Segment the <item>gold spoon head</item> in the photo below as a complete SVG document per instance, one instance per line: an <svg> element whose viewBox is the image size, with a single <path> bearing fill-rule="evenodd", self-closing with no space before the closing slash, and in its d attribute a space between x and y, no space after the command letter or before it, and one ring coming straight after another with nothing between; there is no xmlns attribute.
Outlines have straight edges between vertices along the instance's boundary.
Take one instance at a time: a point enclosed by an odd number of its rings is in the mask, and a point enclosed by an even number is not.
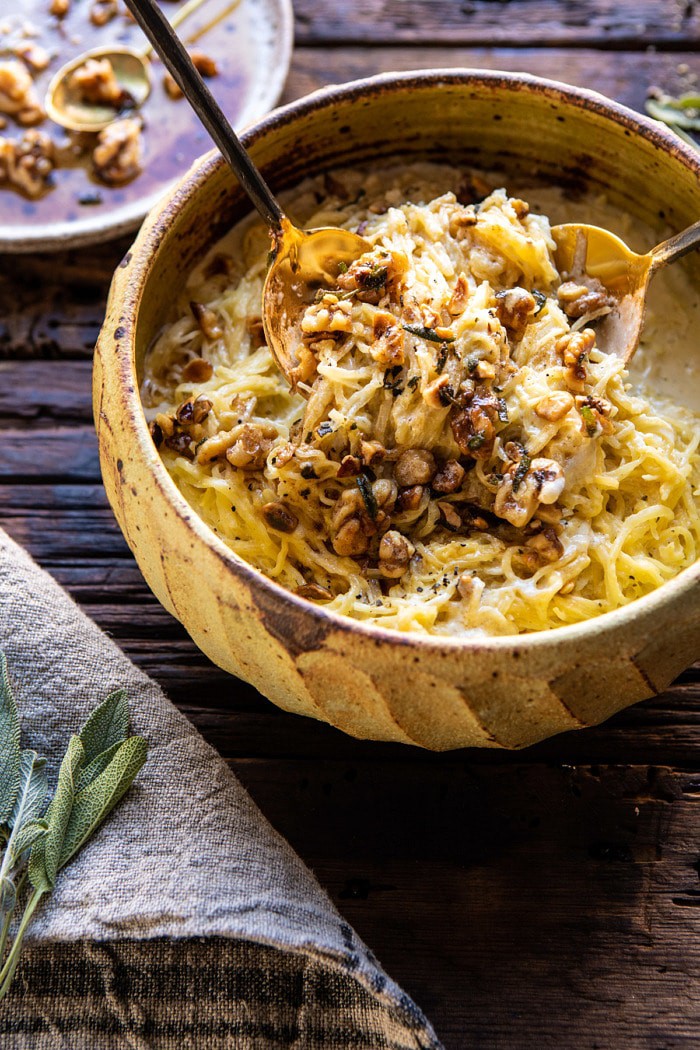
<svg viewBox="0 0 700 1050"><path fill-rule="evenodd" d="M652 270L653 257L651 253L640 255L634 252L617 236L602 228L583 224L564 224L553 227L552 234L556 244L555 261L560 273L575 281L585 275L597 279L614 300L613 308L597 324L597 343L603 351L617 356L627 363L637 349L644 316L645 297Z"/></svg>
<svg viewBox="0 0 700 1050"><path fill-rule="evenodd" d="M46 93L45 108L49 118L70 131L94 133L101 131L116 119L122 110L112 105L84 101L79 89L71 82L77 70L91 59L98 60L109 59L117 81L124 92L129 105L122 108L135 109L141 107L148 97L152 87L151 66L149 60L135 48L107 46L82 53L59 69L50 82Z"/></svg>
<svg viewBox="0 0 700 1050"><path fill-rule="evenodd" d="M359 235L339 228L331 227L302 231L283 218L281 233L277 235L273 259L269 268L263 291L263 324L267 343L280 369L295 390L300 380L298 350L302 345L301 322L303 312L313 302L318 289L333 287L339 273L363 254L371 250L371 245Z"/></svg>

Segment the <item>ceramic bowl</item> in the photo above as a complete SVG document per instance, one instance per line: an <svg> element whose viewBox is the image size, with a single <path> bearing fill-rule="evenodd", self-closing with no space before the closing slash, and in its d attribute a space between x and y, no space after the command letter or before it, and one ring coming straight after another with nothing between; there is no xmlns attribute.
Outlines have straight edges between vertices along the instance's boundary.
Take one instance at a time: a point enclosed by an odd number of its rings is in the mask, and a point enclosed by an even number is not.
<svg viewBox="0 0 700 1050"><path fill-rule="evenodd" d="M220 667L252 683L282 709L321 719L357 737L408 742L439 751L467 746L519 748L559 732L598 723L615 712L660 690L700 655L700 565L695 565L650 595L588 622L530 635L479 641L410 636L345 619L284 590L237 557L192 511L168 476L149 435L138 392L144 352L169 315L174 293L203 254L250 207L218 154L210 153L197 162L173 192L153 210L116 274L95 360L94 399L104 483L119 524L148 583L162 604L181 621L199 647ZM593 93L522 75L460 70L385 75L324 90L274 112L246 132L242 139L275 190L295 185L302 177L332 168L396 156L460 162L512 176L605 192L612 203L658 228L661 220L679 230L700 215L700 156L660 126Z"/></svg>

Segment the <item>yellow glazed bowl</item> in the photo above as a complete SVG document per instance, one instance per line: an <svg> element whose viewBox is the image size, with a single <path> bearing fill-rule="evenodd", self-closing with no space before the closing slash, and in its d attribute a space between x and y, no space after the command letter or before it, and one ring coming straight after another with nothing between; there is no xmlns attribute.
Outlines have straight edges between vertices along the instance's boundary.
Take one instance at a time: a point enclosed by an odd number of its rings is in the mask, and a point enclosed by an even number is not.
<svg viewBox="0 0 700 1050"><path fill-rule="evenodd" d="M595 724L628 705L655 694L700 655L700 563L631 605L587 622L537 634L472 641L411 636L342 618L280 588L230 551L189 507L168 475L149 435L137 390L145 351L169 315L175 292L204 252L250 207L220 156L212 153L199 160L172 193L153 210L116 273L95 360L94 403L104 483L119 524L151 589L215 664L252 683L281 708L329 722L354 736L411 743L438 750L470 746L519 748L562 731ZM276 191L326 169L401 155L500 170L509 175L607 193L609 201L653 226L680 229L700 215L700 156L661 127L593 93L522 75L461 70L390 74L321 91L273 113L246 132L242 139Z"/></svg>

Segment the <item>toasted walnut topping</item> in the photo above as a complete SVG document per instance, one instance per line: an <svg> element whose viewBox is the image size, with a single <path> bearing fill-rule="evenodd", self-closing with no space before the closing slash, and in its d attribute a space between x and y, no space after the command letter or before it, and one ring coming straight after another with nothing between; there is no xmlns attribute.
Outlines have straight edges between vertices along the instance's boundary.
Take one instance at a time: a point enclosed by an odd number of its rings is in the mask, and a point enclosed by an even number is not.
<svg viewBox="0 0 700 1050"><path fill-rule="evenodd" d="M299 520L295 514L281 501L275 501L265 504L262 508L262 513L266 523L276 530L288 534L293 532L299 524Z"/></svg>
<svg viewBox="0 0 700 1050"><path fill-rule="evenodd" d="M599 313L603 311L609 311L615 304L615 298L609 294L601 282L596 278L585 275L584 280L580 283L573 281L564 282L559 288L557 293L560 302L567 316L574 318L578 318L590 313Z"/></svg>
<svg viewBox="0 0 700 1050"><path fill-rule="evenodd" d="M398 485L402 487L408 487L427 484L434 478L437 468L435 458L430 450L420 449L410 449L403 452L399 457L394 468L394 476Z"/></svg>
<svg viewBox="0 0 700 1050"><path fill-rule="evenodd" d="M51 0L49 8L49 13L56 18L62 18L66 16L70 9L70 0Z"/></svg>
<svg viewBox="0 0 700 1050"><path fill-rule="evenodd" d="M465 469L461 466L457 460L452 459L447 461L434 477L432 481L432 487L434 491L443 494L448 494L457 491L461 486L465 476Z"/></svg>
<svg viewBox="0 0 700 1050"><path fill-rule="evenodd" d="M397 499L397 505L400 511L412 511L419 508L424 492L424 487L420 485L415 485L401 490Z"/></svg>
<svg viewBox="0 0 700 1050"><path fill-rule="evenodd" d="M90 20L92 24L98 27L104 26L114 18L118 12L118 7L117 0L95 0L90 11Z"/></svg>
<svg viewBox="0 0 700 1050"><path fill-rule="evenodd" d="M166 93L171 100L178 100L184 97L181 89L170 73L166 73L163 78L163 86Z"/></svg>
<svg viewBox="0 0 700 1050"><path fill-rule="evenodd" d="M55 162L55 148L53 142L49 136L35 129L31 129L24 132L19 140L0 137L0 183L5 181L23 192L30 198L37 198L49 187Z"/></svg>
<svg viewBox="0 0 700 1050"><path fill-rule="evenodd" d="M438 409L447 407L443 398L450 384L450 378L445 372L427 385L423 392L423 400L429 407Z"/></svg>
<svg viewBox="0 0 700 1050"><path fill-rule="evenodd" d="M38 123L46 117L35 92L32 79L25 65L19 61L0 62L0 113L5 113L13 116L20 124L29 125Z"/></svg>
<svg viewBox="0 0 700 1050"><path fill-rule="evenodd" d="M190 52L190 56L195 67L200 74L206 78L211 78L218 75L218 67L214 59L203 52L195 50Z"/></svg>
<svg viewBox="0 0 700 1050"><path fill-rule="evenodd" d="M474 373L477 378L484 379L494 379L496 375L496 368L492 362L485 360L479 360L475 366Z"/></svg>
<svg viewBox="0 0 700 1050"><path fill-rule="evenodd" d="M300 596L309 600L324 601L328 601L333 599L333 595L331 591L317 584L316 583L303 585L297 588L295 593Z"/></svg>
<svg viewBox="0 0 700 1050"><path fill-rule="evenodd" d="M530 209L529 204L521 199L517 198L511 198L510 202L515 212L517 218L521 221L529 215Z"/></svg>
<svg viewBox="0 0 700 1050"><path fill-rule="evenodd" d="M383 444L379 441L362 439L360 443L360 454L362 463L369 465L377 464L383 461L386 457L387 451Z"/></svg>
<svg viewBox="0 0 700 1050"><path fill-rule="evenodd" d="M208 381L213 374L213 368L212 364L199 356L189 361L182 371L182 379L186 382L199 383Z"/></svg>
<svg viewBox="0 0 700 1050"><path fill-rule="evenodd" d="M319 302L310 305L305 312L301 324L301 329L304 335L327 333L350 333L352 329L352 304L346 300L340 300L334 293L325 293Z"/></svg>
<svg viewBox="0 0 700 1050"><path fill-rule="evenodd" d="M373 319L373 341L371 347L371 355L379 363L391 367L403 365L405 357L404 352L404 332L394 316L388 312L376 313Z"/></svg>
<svg viewBox="0 0 700 1050"><path fill-rule="evenodd" d="M14 53L19 57L35 72L40 72L47 68L50 62L50 56L46 49L32 41L26 41L17 46Z"/></svg>
<svg viewBox="0 0 700 1050"><path fill-rule="evenodd" d="M440 512L441 518L446 527L453 531L461 530L462 524L462 519L453 504L446 501L438 501L437 506Z"/></svg>
<svg viewBox="0 0 700 1050"><path fill-rule="evenodd" d="M212 407L212 402L203 393L193 400L191 399L185 401L177 408L176 415L177 422L181 425L185 426L198 424L204 421L207 417Z"/></svg>
<svg viewBox="0 0 700 1050"><path fill-rule="evenodd" d="M468 279L462 271L458 276L450 299L447 305L447 311L453 317L459 316L465 310L469 295Z"/></svg>
<svg viewBox="0 0 700 1050"><path fill-rule="evenodd" d="M403 252L375 251L366 254L354 261L344 273L339 274L336 282L339 289L348 292L356 292L358 298L362 301L377 304L383 295L388 294L397 300L404 273L408 270L408 260Z"/></svg>
<svg viewBox="0 0 700 1050"><path fill-rule="evenodd" d="M154 422L157 425L164 437L170 437L174 434L175 428L175 420L174 418L163 413L160 413L156 415Z"/></svg>
<svg viewBox="0 0 700 1050"><path fill-rule="evenodd" d="M582 431L589 437L598 436L603 433L609 434L613 432L613 425L609 417L612 407L610 403L604 399L591 396L577 396L576 405L582 421L581 426Z"/></svg>
<svg viewBox="0 0 700 1050"><path fill-rule="evenodd" d="M343 491L334 506L331 518L331 528L333 549L339 556L359 556L367 551L370 539L376 532L373 524L367 515L363 497L358 489L352 488Z"/></svg>
<svg viewBox="0 0 700 1050"><path fill-rule="evenodd" d="M451 419L451 426L454 438L461 452L476 459L487 459L491 455L496 434L495 423L498 417L498 406L495 398L486 398L474 397L472 403L465 408L456 412Z"/></svg>
<svg viewBox="0 0 700 1050"><path fill-rule="evenodd" d="M95 59L91 58L75 70L70 79L70 85L80 96L82 100L90 104L111 106L117 108L123 105L130 97L117 79L113 66L108 58Z"/></svg>
<svg viewBox="0 0 700 1050"><path fill-rule="evenodd" d="M351 455L345 455L340 463L337 474L338 477L355 476L360 474L362 467L362 462L358 457Z"/></svg>
<svg viewBox="0 0 700 1050"><path fill-rule="evenodd" d="M551 564L559 560L563 555L564 549L562 544L553 528L549 527L529 538L526 544L528 548L535 551L543 563Z"/></svg>
<svg viewBox="0 0 700 1050"><path fill-rule="evenodd" d="M536 309L536 300L529 291L520 287L515 287L496 294L498 317L513 339L517 341L521 339L527 326L534 317Z"/></svg>
<svg viewBox="0 0 700 1050"><path fill-rule="evenodd" d="M565 487L565 476L561 467L556 461L545 458L536 458L531 461L522 450L500 482L495 499L493 512L521 529L531 520L537 510L539 504L554 504Z"/></svg>
<svg viewBox="0 0 700 1050"><path fill-rule="evenodd" d="M190 460L194 460L194 443L192 437L187 431L175 430L171 436L165 438L165 445L176 453Z"/></svg>
<svg viewBox="0 0 700 1050"><path fill-rule="evenodd" d="M562 391L556 391L539 400L535 407L535 411L538 416L549 422L557 422L567 415L574 405L574 398L568 392Z"/></svg>
<svg viewBox="0 0 700 1050"><path fill-rule="evenodd" d="M478 221L477 215L471 205L467 205L452 215L449 222L449 232L451 236L458 240L462 239L467 235L467 231L476 225Z"/></svg>
<svg viewBox="0 0 700 1050"><path fill-rule="evenodd" d="M208 340L214 340L222 337L223 333L223 328L219 317L216 312L203 304L198 302L190 301L190 308L194 318L203 334Z"/></svg>
<svg viewBox="0 0 700 1050"><path fill-rule="evenodd" d="M595 344L595 334L592 329L586 328L581 331L567 333L559 338L555 345L556 352L560 355L566 368L565 380L570 389L576 392L583 392L586 376L586 362L588 354Z"/></svg>
<svg viewBox="0 0 700 1050"><path fill-rule="evenodd" d="M388 530L380 541L378 567L381 574L387 578L399 578L406 572L411 558L415 552L415 547L406 537L396 530Z"/></svg>
<svg viewBox="0 0 700 1050"><path fill-rule="evenodd" d="M481 581L473 576L470 572L464 571L460 576L457 585L457 591L459 595L463 600L468 601L478 592Z"/></svg>
<svg viewBox="0 0 700 1050"><path fill-rule="evenodd" d="M110 185L121 185L132 179L141 172L141 122L136 118L125 118L111 123L98 134L98 143L93 151L92 158L95 175L104 182Z"/></svg>
<svg viewBox="0 0 700 1050"><path fill-rule="evenodd" d="M164 437L162 430L156 420L153 420L149 425L149 431L156 448L159 449L163 443Z"/></svg>
<svg viewBox="0 0 700 1050"><path fill-rule="evenodd" d="M226 459L234 467L245 470L259 470L263 468L274 439L277 435L277 429L271 424L245 424L240 431L234 442L226 450Z"/></svg>
<svg viewBox="0 0 700 1050"><path fill-rule="evenodd" d="M234 429L231 431L222 431L203 441L197 451L197 462L201 464L210 462L227 452L236 441L236 433Z"/></svg>

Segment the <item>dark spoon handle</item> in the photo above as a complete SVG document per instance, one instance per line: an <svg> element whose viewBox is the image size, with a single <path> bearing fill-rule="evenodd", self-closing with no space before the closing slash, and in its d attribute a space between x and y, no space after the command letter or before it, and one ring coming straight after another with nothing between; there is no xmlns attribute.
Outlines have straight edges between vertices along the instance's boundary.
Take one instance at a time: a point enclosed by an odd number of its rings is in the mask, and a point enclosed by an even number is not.
<svg viewBox="0 0 700 1050"><path fill-rule="evenodd" d="M218 104L194 66L184 46L154 0L125 0L126 4L164 64L179 86L193 109L239 180L242 187L272 231L280 232L284 213L258 170L253 163Z"/></svg>

